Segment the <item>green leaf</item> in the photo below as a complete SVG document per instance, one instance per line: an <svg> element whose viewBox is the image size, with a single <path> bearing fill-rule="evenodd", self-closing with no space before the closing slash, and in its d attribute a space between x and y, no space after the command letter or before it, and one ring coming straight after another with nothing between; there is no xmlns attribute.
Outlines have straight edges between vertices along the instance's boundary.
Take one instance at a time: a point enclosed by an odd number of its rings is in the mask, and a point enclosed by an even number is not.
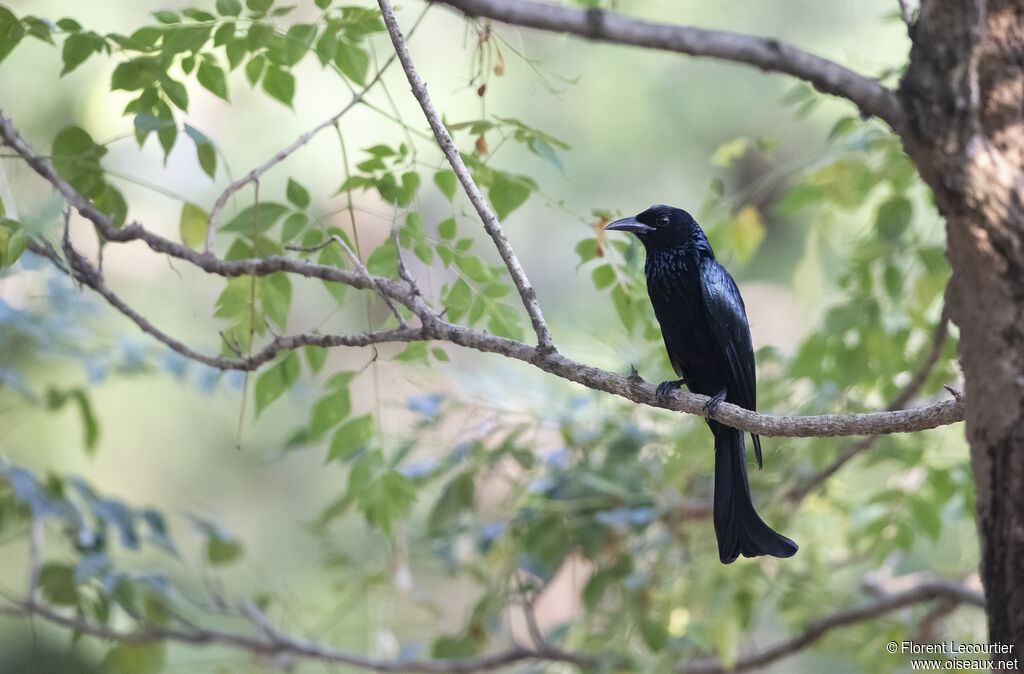
<svg viewBox="0 0 1024 674"><path fill-rule="evenodd" d="M274 36L270 41L267 54L270 61L276 64L290 67L298 63L308 51L312 45L317 33L317 26L308 24L295 24L289 28L285 36Z"/></svg>
<svg viewBox="0 0 1024 674"><path fill-rule="evenodd" d="M201 50L208 40L212 31L212 26L206 25L183 25L165 29L161 49L162 55L165 60L182 53L189 53L194 54Z"/></svg>
<svg viewBox="0 0 1024 674"><path fill-rule="evenodd" d="M498 304L493 307L487 325L488 330L494 334L518 341L522 339L522 329L519 323L519 316L515 309L507 305L502 304Z"/></svg>
<svg viewBox="0 0 1024 674"><path fill-rule="evenodd" d="M408 206L414 197L420 185L421 179L417 172L407 172L402 175L401 186L397 188L396 193L387 201L394 201L400 206Z"/></svg>
<svg viewBox="0 0 1024 674"><path fill-rule="evenodd" d="M157 59L150 57L141 57L120 63L116 66L111 77L111 90L137 91L151 86L160 80L161 75L166 73Z"/></svg>
<svg viewBox="0 0 1024 674"><path fill-rule="evenodd" d="M188 105L188 96L186 87L182 83L164 75L160 81L161 87L168 99L177 107L183 111L187 111Z"/></svg>
<svg viewBox="0 0 1024 674"><path fill-rule="evenodd" d="M309 433L312 439L319 438L325 432L345 419L351 412L350 394L347 387L341 387L320 398L311 409L309 427Z"/></svg>
<svg viewBox="0 0 1024 674"><path fill-rule="evenodd" d="M28 235L18 222L10 219L2 219L0 223L0 268L6 268L12 266L21 256L27 248Z"/></svg>
<svg viewBox="0 0 1024 674"><path fill-rule="evenodd" d="M222 565L227 564L240 558L244 550L243 544L239 541L226 539L214 536L208 539L206 545L206 556L208 561L213 565Z"/></svg>
<svg viewBox="0 0 1024 674"><path fill-rule="evenodd" d="M397 251L390 240L386 240L383 244L372 252L366 262L366 267L371 274L382 276L388 276L393 277L397 276Z"/></svg>
<svg viewBox="0 0 1024 674"><path fill-rule="evenodd" d="M52 35L53 31L51 24L35 16L26 16L21 20L24 26L27 34L51 45L55 45ZM0 62L5 55L4 50L6 46L5 40L4 18L0 9Z"/></svg>
<svg viewBox="0 0 1024 674"><path fill-rule="evenodd" d="M612 301L621 322L626 329L631 332L635 326L636 316L633 306L621 285L617 285L612 288L611 295Z"/></svg>
<svg viewBox="0 0 1024 674"><path fill-rule="evenodd" d="M203 171L211 178L215 177L217 161L215 148L207 136L194 127L186 123L184 127L185 132L194 142L196 146L198 160Z"/></svg>
<svg viewBox="0 0 1024 674"><path fill-rule="evenodd" d="M308 207L310 203L310 196L308 191L299 183L290 177L287 184L286 195L288 200L293 204L299 208L304 209Z"/></svg>
<svg viewBox="0 0 1024 674"><path fill-rule="evenodd" d="M228 60L229 70L232 71L241 63L248 51L246 40L243 38L232 38L225 45L225 54Z"/></svg>
<svg viewBox="0 0 1024 674"><path fill-rule="evenodd" d="M443 300L443 302L447 310L447 316L452 322L456 322L468 311L472 297L472 293L467 283L463 279L458 279L451 288Z"/></svg>
<svg viewBox="0 0 1024 674"><path fill-rule="evenodd" d="M324 10L331 5L332 0L314 0L314 3L319 9Z"/></svg>
<svg viewBox="0 0 1024 674"><path fill-rule="evenodd" d="M897 240L909 227L913 212L912 205L906 197L898 196L889 199L881 204L877 209L875 222L876 230L881 238L891 241Z"/></svg>
<svg viewBox="0 0 1024 674"><path fill-rule="evenodd" d="M457 255L455 259L456 265L469 279L478 282L485 282L491 279L491 272L483 260L476 256L470 255Z"/></svg>
<svg viewBox="0 0 1024 674"><path fill-rule="evenodd" d="M292 287L289 275L283 272L279 272L259 278L261 305L268 318L284 330L287 325L287 320L291 302Z"/></svg>
<svg viewBox="0 0 1024 674"><path fill-rule="evenodd" d="M447 483L442 491L431 512L428 519L428 531L430 535L436 537L444 533L456 520L461 513L473 510L475 505L475 484L474 475L470 472L463 472Z"/></svg>
<svg viewBox="0 0 1024 674"><path fill-rule="evenodd" d="M431 349L431 353L436 360L443 362L449 362L450 358L447 353L444 349L438 347Z"/></svg>
<svg viewBox="0 0 1024 674"><path fill-rule="evenodd" d="M95 198L105 189L104 174L99 162L106 153L107 149L95 143L89 134L79 127L71 126L60 130L53 141L52 160L55 168L77 191L87 198Z"/></svg>
<svg viewBox="0 0 1024 674"><path fill-rule="evenodd" d="M883 283L887 293L893 300L899 300L902 295L904 276L904 272L892 264L887 264L883 273Z"/></svg>
<svg viewBox="0 0 1024 674"><path fill-rule="evenodd" d="M152 13L153 17L159 22L165 24L175 24L180 23L180 19L176 12L165 10L160 10Z"/></svg>
<svg viewBox="0 0 1024 674"><path fill-rule="evenodd" d="M0 63L14 49L24 36L26 31L24 27L15 14L5 7L0 4Z"/></svg>
<svg viewBox="0 0 1024 674"><path fill-rule="evenodd" d="M291 214L286 218L282 227L282 232L281 239L282 243L287 243L306 230L309 224L309 217L304 213L300 212L296 212Z"/></svg>
<svg viewBox="0 0 1024 674"><path fill-rule="evenodd" d="M102 212L108 216L115 227L120 227L124 224L127 214L127 204L121 192L116 188L109 184L105 184L103 188L94 200L94 204L98 210Z"/></svg>
<svg viewBox="0 0 1024 674"><path fill-rule="evenodd" d="M499 220L503 220L513 211L524 203L528 198L533 187L529 181L522 176L513 176L500 172L495 172L493 183L488 193L489 198Z"/></svg>
<svg viewBox="0 0 1024 674"><path fill-rule="evenodd" d="M197 74L197 78L200 84L212 93L226 101L229 100L228 93L226 76L223 70L218 66L204 59L199 64Z"/></svg>
<svg viewBox="0 0 1024 674"><path fill-rule="evenodd" d="M275 66L269 66L263 78L262 85L265 92L272 97L291 107L295 91L295 80L293 75L288 71Z"/></svg>
<svg viewBox="0 0 1024 674"><path fill-rule="evenodd" d="M433 644L431 650L431 655L434 658L445 659L454 659L467 658L476 654L479 650L479 645L475 639L468 635L460 635L458 636L446 636L438 638Z"/></svg>
<svg viewBox="0 0 1024 674"><path fill-rule="evenodd" d="M373 437L375 432L375 425L372 415L367 414L350 420L344 423L333 435L328 455L327 462L345 459L364 447Z"/></svg>
<svg viewBox="0 0 1024 674"><path fill-rule="evenodd" d="M277 399L294 384L299 375L300 367L298 356L293 352L289 352L272 367L257 378L254 389L255 412L258 416L266 407Z"/></svg>
<svg viewBox="0 0 1024 674"><path fill-rule="evenodd" d="M453 200L456 193L457 185L457 178L454 172L450 170L444 170L434 173L434 181L437 186L449 201Z"/></svg>
<svg viewBox="0 0 1024 674"><path fill-rule="evenodd" d="M416 501L416 485L411 479L394 470L386 472L369 488L360 495L360 502L365 516L368 523L379 528L389 535L392 531L394 522L407 514L411 506Z"/></svg>
<svg viewBox="0 0 1024 674"><path fill-rule="evenodd" d="M248 61L245 67L245 73L248 81L253 87L258 82L263 75L266 64L266 58L262 55L257 55Z"/></svg>
<svg viewBox="0 0 1024 674"><path fill-rule="evenodd" d="M254 232L265 232L280 220L284 213L291 209L286 206L276 202L261 202L247 207L240 212L223 227L220 231L237 232L253 237Z"/></svg>
<svg viewBox="0 0 1024 674"><path fill-rule="evenodd" d="M230 16L235 17L239 16L242 10L242 6L240 0L216 0L216 11L223 16Z"/></svg>
<svg viewBox="0 0 1024 674"><path fill-rule="evenodd" d="M49 562L42 565L39 574L39 585L43 596L47 601L60 606L73 606L77 604L78 598L74 577L74 570L68 565L53 562Z"/></svg>
<svg viewBox="0 0 1024 674"><path fill-rule="evenodd" d="M273 0L246 0L246 6L251 10L255 12L267 12L273 4Z"/></svg>
<svg viewBox="0 0 1024 674"><path fill-rule="evenodd" d="M250 51L255 51L264 47L270 42L275 33L273 26L269 24L256 22L250 25L246 35L246 41Z"/></svg>
<svg viewBox="0 0 1024 674"><path fill-rule="evenodd" d="M181 13L185 16L192 19L197 22L210 22L218 20L216 16L206 11L192 8L181 9Z"/></svg>
<svg viewBox="0 0 1024 674"><path fill-rule="evenodd" d="M205 210L190 202L186 202L182 209L179 223L180 235L183 242L191 248L198 250L205 243L206 231L209 215Z"/></svg>
<svg viewBox="0 0 1024 674"><path fill-rule="evenodd" d="M319 372L325 364L328 352L327 348L313 345L308 345L304 347L304 354L310 369L314 374Z"/></svg>
<svg viewBox="0 0 1024 674"><path fill-rule="evenodd" d="M401 353L394 357L394 361L407 362L426 362L428 353L427 343L423 341L409 343L407 347Z"/></svg>
<svg viewBox="0 0 1024 674"><path fill-rule="evenodd" d="M596 289L600 290L608 287L615 282L615 273L613 267L609 264L603 264L593 269L591 274L594 285Z"/></svg>
<svg viewBox="0 0 1024 674"><path fill-rule="evenodd" d="M456 234L456 223L454 218L449 218L442 221L438 225L438 233L441 238L446 240L450 240L454 238Z"/></svg>
<svg viewBox="0 0 1024 674"><path fill-rule="evenodd" d="M315 50L318 58L322 66L325 66L333 60L336 53L338 41L338 34L328 28L321 36L316 45Z"/></svg>
<svg viewBox="0 0 1024 674"><path fill-rule="evenodd" d="M62 76L71 72L92 55L103 49L105 42L101 37L91 32L84 32L70 34L65 40L62 50L63 67L60 74ZM0 47L1 52L6 47ZM0 39L0 45L4 40ZM14 45L11 45L12 50Z"/></svg>
<svg viewBox="0 0 1024 674"><path fill-rule="evenodd" d="M344 41L339 40L334 57L334 61L340 71L350 79L361 85L365 85L370 59L366 51L359 47Z"/></svg>
<svg viewBox="0 0 1024 674"><path fill-rule="evenodd" d="M127 643L121 643L114 646L107 653L100 666L103 671L116 672L120 674L158 674L163 671L166 664L166 645L163 641L139 644Z"/></svg>

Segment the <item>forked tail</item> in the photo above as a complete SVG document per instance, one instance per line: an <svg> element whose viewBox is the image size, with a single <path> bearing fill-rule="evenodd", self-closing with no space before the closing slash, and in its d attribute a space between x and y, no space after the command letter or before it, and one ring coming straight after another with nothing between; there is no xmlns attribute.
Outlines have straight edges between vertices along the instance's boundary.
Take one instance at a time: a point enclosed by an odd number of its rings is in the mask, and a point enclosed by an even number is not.
<svg viewBox="0 0 1024 674"><path fill-rule="evenodd" d="M741 555L748 557L767 555L783 558L791 557L799 549L795 542L771 529L758 515L753 505L749 487L745 462L744 433L711 421L712 431L715 437L715 483L713 516L721 563L730 564Z"/></svg>

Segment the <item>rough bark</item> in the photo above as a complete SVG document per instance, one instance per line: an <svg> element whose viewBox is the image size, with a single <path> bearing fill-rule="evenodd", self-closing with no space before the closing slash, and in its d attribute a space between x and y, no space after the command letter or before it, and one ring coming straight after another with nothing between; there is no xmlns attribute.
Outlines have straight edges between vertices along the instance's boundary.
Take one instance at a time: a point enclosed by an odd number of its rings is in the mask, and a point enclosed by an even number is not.
<svg viewBox="0 0 1024 674"><path fill-rule="evenodd" d="M954 272L947 293L948 313L961 330L959 350L967 397L966 429L977 492L977 521L981 544L981 576L984 583L991 641L1015 646L1007 658L1018 658L1024 650L1024 207L1024 0L924 0L912 31L913 45L910 64L899 91L908 117L903 137L906 149L933 190L938 207L947 220L948 254Z"/></svg>

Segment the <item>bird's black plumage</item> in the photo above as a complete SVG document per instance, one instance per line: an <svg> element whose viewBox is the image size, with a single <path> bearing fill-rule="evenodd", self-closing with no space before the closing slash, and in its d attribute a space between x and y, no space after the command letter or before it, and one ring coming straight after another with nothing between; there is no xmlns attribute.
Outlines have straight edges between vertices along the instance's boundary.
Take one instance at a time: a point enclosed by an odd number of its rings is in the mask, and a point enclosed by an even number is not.
<svg viewBox="0 0 1024 674"><path fill-rule="evenodd" d="M734 280L717 261L703 231L687 211L657 204L637 216L610 223L605 229L634 232L646 249L645 274L649 293L671 363L681 380L659 385L659 393L684 382L691 391L713 397L712 406L723 400L754 411L756 407L756 384L754 356L744 304ZM721 562L730 564L741 554L747 557L762 555L790 557L799 547L764 524L753 506L747 477L743 433L711 419L707 420L715 439L715 490L713 515ZM752 435L757 461L761 465L761 450L758 435Z"/></svg>

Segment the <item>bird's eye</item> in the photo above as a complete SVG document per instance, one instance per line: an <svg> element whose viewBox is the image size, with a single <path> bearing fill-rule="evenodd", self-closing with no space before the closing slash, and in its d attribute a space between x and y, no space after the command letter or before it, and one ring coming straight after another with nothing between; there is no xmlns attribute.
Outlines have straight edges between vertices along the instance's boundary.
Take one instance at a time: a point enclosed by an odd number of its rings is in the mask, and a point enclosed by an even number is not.
<svg viewBox="0 0 1024 674"><path fill-rule="evenodd" d="M668 225L670 220L668 214L663 214L658 217L657 222L658 225L663 227Z"/></svg>

